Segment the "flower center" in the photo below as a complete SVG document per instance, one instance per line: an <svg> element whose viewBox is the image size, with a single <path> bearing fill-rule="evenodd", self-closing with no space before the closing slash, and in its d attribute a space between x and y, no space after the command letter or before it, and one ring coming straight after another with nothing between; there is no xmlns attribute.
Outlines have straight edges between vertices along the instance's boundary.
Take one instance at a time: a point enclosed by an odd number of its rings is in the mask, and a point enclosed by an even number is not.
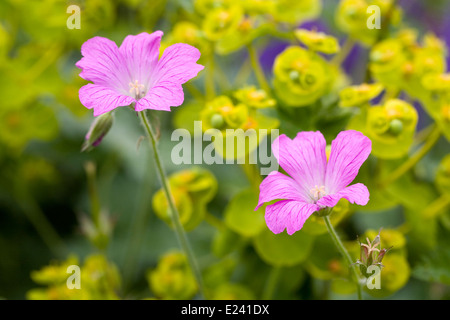
<svg viewBox="0 0 450 320"><path fill-rule="evenodd" d="M316 186L310 190L310 195L311 197L315 202L321 198L326 195L325 190L325 186Z"/></svg>
<svg viewBox="0 0 450 320"><path fill-rule="evenodd" d="M145 91L145 87L142 83L141 85L138 80L135 80L135 82L130 82L129 85L130 89L129 92L134 95L136 99L140 99L144 95Z"/></svg>

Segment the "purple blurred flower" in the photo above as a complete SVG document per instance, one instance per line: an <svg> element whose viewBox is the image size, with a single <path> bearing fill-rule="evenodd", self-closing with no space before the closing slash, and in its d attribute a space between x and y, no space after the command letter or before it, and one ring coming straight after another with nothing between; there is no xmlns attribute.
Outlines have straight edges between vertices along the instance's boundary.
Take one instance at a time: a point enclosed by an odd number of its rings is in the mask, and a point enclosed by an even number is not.
<svg viewBox="0 0 450 320"><path fill-rule="evenodd" d="M256 210L266 202L280 200L266 207L265 219L268 227L273 233L278 234L287 229L287 233L291 235L302 228L304 223L311 214L322 209L334 207L341 198L345 198L350 202L365 206L369 200L369 192L366 186L360 183L348 186L356 177L360 167L368 157L371 151L371 140L358 131L348 130L339 133L332 143L329 161L327 161L326 148L326 142L321 132L301 132L292 140L285 135L280 136L272 143L272 150L280 165L289 176L283 174L277 171L272 172L261 182L259 201Z"/></svg>
<svg viewBox="0 0 450 320"><path fill-rule="evenodd" d="M91 38L82 45L81 51L83 58L75 64L82 70L80 77L94 83L83 86L79 92L79 97L82 104L89 109L94 108L94 117L122 106L127 106L135 102L135 110L140 111L147 109L170 111L170 106L178 106L182 104L184 99L184 93L181 85L197 75L204 67L196 63L200 56L200 51L189 45L180 43L169 46L158 61L160 44L163 32L157 31L151 34L142 33L135 36L131 35L127 36L119 48L113 41L106 38L98 37Z"/></svg>

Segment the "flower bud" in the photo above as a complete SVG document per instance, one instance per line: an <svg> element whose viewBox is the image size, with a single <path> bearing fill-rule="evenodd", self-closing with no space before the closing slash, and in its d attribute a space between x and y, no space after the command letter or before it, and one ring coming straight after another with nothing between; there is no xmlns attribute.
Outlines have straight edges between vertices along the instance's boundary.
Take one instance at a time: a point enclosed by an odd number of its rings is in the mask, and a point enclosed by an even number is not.
<svg viewBox="0 0 450 320"><path fill-rule="evenodd" d="M104 137L109 131L113 124L114 117L112 112L108 112L101 115L95 118L95 119L91 125L81 149L82 152L91 150L95 147L99 145Z"/></svg>
<svg viewBox="0 0 450 320"><path fill-rule="evenodd" d="M295 70L292 70L289 74L290 79L294 81L298 80L299 78L299 72Z"/></svg>
<svg viewBox="0 0 450 320"><path fill-rule="evenodd" d="M215 128L222 128L225 123L223 116L220 114L217 113L212 115L210 121L211 121L211 125Z"/></svg>
<svg viewBox="0 0 450 320"><path fill-rule="evenodd" d="M393 135L397 135L401 133L403 129L403 124L401 120L397 119L393 119L390 123L389 125L389 129L390 131Z"/></svg>

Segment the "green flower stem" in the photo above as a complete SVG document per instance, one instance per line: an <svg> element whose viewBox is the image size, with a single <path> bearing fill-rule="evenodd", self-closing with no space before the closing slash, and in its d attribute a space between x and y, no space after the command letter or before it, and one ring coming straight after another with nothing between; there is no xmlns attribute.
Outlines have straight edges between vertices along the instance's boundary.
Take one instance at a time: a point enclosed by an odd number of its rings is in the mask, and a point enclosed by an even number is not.
<svg viewBox="0 0 450 320"><path fill-rule="evenodd" d="M253 188L257 191L259 191L259 187L262 181L261 176L259 172L259 168L256 164L252 164L245 161L241 166L243 170L246 175L248 180L252 187Z"/></svg>
<svg viewBox="0 0 450 320"><path fill-rule="evenodd" d="M154 172L150 166L148 166L145 171L143 180L140 187L139 205L138 206L137 212L133 218L131 230L133 230L132 234L129 240L129 244L126 248L125 255L125 263L123 267L124 281L124 291L126 292L132 289L132 284L137 273L136 270L139 254L142 248L145 231L151 208L151 201L148 200L148 195L154 191L153 182Z"/></svg>
<svg viewBox="0 0 450 320"><path fill-rule="evenodd" d="M440 137L440 129L436 126L430 133L426 141L421 149L420 149L404 163L391 173L389 175L385 180L380 182L379 185L382 190L384 188L395 181L415 166L432 148L436 144Z"/></svg>
<svg viewBox="0 0 450 320"><path fill-rule="evenodd" d="M229 91L231 87L231 85L226 74L218 63L215 64L215 69L218 76L218 83L221 91L224 92Z"/></svg>
<svg viewBox="0 0 450 320"><path fill-rule="evenodd" d="M415 147L425 142L428 137L435 127L436 125L437 124L433 123L431 124L417 132L414 139L412 146Z"/></svg>
<svg viewBox="0 0 450 320"><path fill-rule="evenodd" d="M43 241L53 253L57 256L62 256L67 252L67 248L62 239L56 231L36 201L28 192L23 186L23 189L19 191L17 186L16 196L17 202L19 206L28 219L32 224Z"/></svg>
<svg viewBox="0 0 450 320"><path fill-rule="evenodd" d="M248 48L249 56L254 72L260 87L268 94L271 95L271 89L265 76L259 61L259 59L256 51L252 44L250 44L246 47Z"/></svg>
<svg viewBox="0 0 450 320"><path fill-rule="evenodd" d="M247 80L250 76L252 72L252 68L250 63L248 63L249 58L246 58L243 62L233 81L235 87L243 87L247 82Z"/></svg>
<svg viewBox="0 0 450 320"><path fill-rule="evenodd" d="M331 63L332 64L336 66L340 66L344 61L353 48L356 43L356 41L350 37L348 37L345 41L339 52L332 58Z"/></svg>
<svg viewBox="0 0 450 320"><path fill-rule="evenodd" d="M425 208L423 212L423 217L426 218L430 219L435 218L445 213L446 212L446 208L450 205L450 196L446 195L442 195L434 201Z"/></svg>
<svg viewBox="0 0 450 320"><path fill-rule="evenodd" d="M205 101L203 100L205 99L203 94L196 86L189 82L188 82L184 84L184 86L187 90L197 101L201 102Z"/></svg>
<svg viewBox="0 0 450 320"><path fill-rule="evenodd" d="M205 91L206 99L207 101L212 100L215 96L216 95L215 88L215 80L214 82L215 68L214 55L215 54L211 53L209 55L207 72L205 74Z"/></svg>
<svg viewBox="0 0 450 320"><path fill-rule="evenodd" d="M362 290L360 282L360 277L352 259L350 255L345 247L341 241L330 221L329 216L329 215L323 217L328 231L334 242L341 254L347 262L353 274L354 280L356 284L357 288L357 292L358 300L362 300Z"/></svg>
<svg viewBox="0 0 450 320"><path fill-rule="evenodd" d="M271 270L268 278L262 295L262 299L265 300L271 300L273 296L277 286L278 281L281 275L282 267L278 266L274 266Z"/></svg>
<svg viewBox="0 0 450 320"><path fill-rule="evenodd" d="M196 279L202 298L206 298L201 273L187 237L179 218L179 214L174 201L162 164L159 152L157 146L157 142L149 121L144 110L138 114L139 115L148 136L155 160L156 167L162 186L164 192L170 208L172 222L181 247L188 260L191 269Z"/></svg>
<svg viewBox="0 0 450 320"><path fill-rule="evenodd" d="M212 214L208 212L206 212L205 217L205 221L218 230L223 231L225 231L227 228L224 222Z"/></svg>
<svg viewBox="0 0 450 320"><path fill-rule="evenodd" d="M97 188L96 183L96 165L92 162L88 162L84 165L87 177L89 197L91 205L91 214L93 222L98 231L100 225L100 213L101 207Z"/></svg>

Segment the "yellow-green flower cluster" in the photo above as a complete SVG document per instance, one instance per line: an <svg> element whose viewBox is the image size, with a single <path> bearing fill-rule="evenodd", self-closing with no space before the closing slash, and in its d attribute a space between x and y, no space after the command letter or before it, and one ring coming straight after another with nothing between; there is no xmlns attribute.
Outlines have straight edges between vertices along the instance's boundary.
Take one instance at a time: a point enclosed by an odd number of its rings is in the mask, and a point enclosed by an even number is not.
<svg viewBox="0 0 450 320"><path fill-rule="evenodd" d="M414 97L421 94L424 89L421 84L423 78L429 74L440 73L444 72L446 65L445 59L446 51L444 46L440 40L431 34L427 34L424 38L422 44L418 44L415 32L407 29L402 31L394 38L390 38L380 42L371 49L369 66L374 78L388 88L404 90Z"/></svg>
<svg viewBox="0 0 450 320"><path fill-rule="evenodd" d="M200 16L200 22L199 27L204 38L212 44L216 53L221 54L228 54L241 48L250 43L256 38L268 32L274 28L273 24L269 22L267 18L262 15L263 12L258 12L252 4L244 1L228 0L219 1L203 0L197 0L194 4L195 9Z"/></svg>
<svg viewBox="0 0 450 320"><path fill-rule="evenodd" d="M254 86L249 86L238 90L234 93L234 97L241 102L252 108L260 109L264 108L275 107L276 101L268 96L267 92L261 89L259 89Z"/></svg>
<svg viewBox="0 0 450 320"><path fill-rule="evenodd" d="M368 103L373 99L377 97L384 89L382 85L378 83L370 84L362 83L364 84L347 87L343 89L339 92L340 100L340 107L360 107Z"/></svg>
<svg viewBox="0 0 450 320"><path fill-rule="evenodd" d="M390 7L395 4L395 0L341 0L335 14L335 19L338 27L352 38L368 46L372 45L377 39L379 37L380 29L375 28L371 29L367 26L370 15L368 11L369 6L376 5L379 9L380 16L379 22L387 18L388 12L389 14L390 24L397 25L401 19L401 11L398 6ZM379 12L375 12L372 14L376 14Z"/></svg>
<svg viewBox="0 0 450 320"><path fill-rule="evenodd" d="M321 11L322 7L322 0L271 0L275 3L270 7L272 10L268 12L273 16L273 18L277 21L283 22L291 24L300 24L300 23L308 20L312 20L318 17Z"/></svg>
<svg viewBox="0 0 450 320"><path fill-rule="evenodd" d="M232 95L235 100L228 96L224 95L219 96L208 102L200 114L200 118L202 121L202 127L205 132L210 129L215 129L220 130L221 134L220 141L216 138L213 142L216 150L223 158L230 159L236 159L244 157L251 153L267 135L271 129L276 129L279 125L279 120L269 116L262 112L262 109L269 109L275 105L275 100L269 97L266 92L253 86L249 86L235 91ZM232 154L227 150L226 138L235 138L245 143L245 141L238 138L245 135L249 136L248 144L243 145L235 144ZM252 139L253 135L255 139Z"/></svg>
<svg viewBox="0 0 450 320"><path fill-rule="evenodd" d="M72 288L67 284L72 271L67 267L80 265L79 260L76 256L70 256L65 262L54 262L38 271L32 271L31 276L32 280L36 283L47 287L32 289L27 292L27 299L34 300L100 300L119 299L119 293L121 285L121 279L117 267L106 259L105 255L97 254L88 256L85 260L84 264L80 267L79 280L79 288L76 287Z"/></svg>
<svg viewBox="0 0 450 320"><path fill-rule="evenodd" d="M191 230L198 226L199 223L203 221L207 210L206 206L210 202L217 192L217 181L213 175L206 169L194 167L194 168L185 170L172 174L169 178L169 182L174 200L180 216L180 222L186 230ZM163 189L160 189L154 194L152 203L156 215L171 226L172 224L170 208Z"/></svg>
<svg viewBox="0 0 450 320"><path fill-rule="evenodd" d="M304 29L299 29L295 31L295 35L299 41L303 43L307 47L311 50L328 54L333 54L337 53L340 49L340 47L337 39L322 32L312 31Z"/></svg>
<svg viewBox="0 0 450 320"><path fill-rule="evenodd" d="M278 127L279 121L262 113L260 109L270 108L276 105L275 99L270 98L265 91L254 86L249 86L237 90L231 95L237 100L233 101L231 97L224 95L218 96L208 103L202 111L200 116L203 123L203 130L207 130L212 128L221 130L223 134L227 134L227 129L272 129Z"/></svg>
<svg viewBox="0 0 450 320"><path fill-rule="evenodd" d="M276 33L277 25L282 23L293 24L298 24L306 20L313 19L319 15L322 7L321 0L250 0L246 1L236 0L197 0L194 2L195 18L175 24L174 30L168 43L173 43L179 41L191 44L200 49L204 56L208 56L212 48L216 53L225 55L240 49L251 43L256 38L266 34Z"/></svg>
<svg viewBox="0 0 450 320"><path fill-rule="evenodd" d="M166 254L160 259L156 268L147 272L147 280L154 295L159 299L176 300L184 300L193 298L198 290L197 283L184 254L174 251Z"/></svg>
<svg viewBox="0 0 450 320"><path fill-rule="evenodd" d="M397 99L390 99L382 105L372 107L368 109L367 120L367 133L373 144L373 148L372 153L376 156L384 158L397 158L406 154L412 144L418 119L417 112L413 106L403 100Z"/></svg>
<svg viewBox="0 0 450 320"><path fill-rule="evenodd" d="M348 125L349 128L361 131L371 139L372 143L372 154L383 159L394 159L399 158L407 154L413 142L415 132L418 119L418 115L416 110L411 104L399 99L388 99L379 105L373 106L365 104L358 114L354 115Z"/></svg>
<svg viewBox="0 0 450 320"><path fill-rule="evenodd" d="M249 111L247 106L242 103L235 104L228 96L223 95L217 97L207 104L201 113L200 117L205 131L211 128L219 129L225 133L227 129L235 129L247 127L252 125L249 120Z"/></svg>
<svg viewBox="0 0 450 320"><path fill-rule="evenodd" d="M404 91L411 97L419 100L426 111L437 123L446 137L450 140L450 123L448 113L448 106L450 103L450 77L444 73L446 69L446 49L442 41L432 34L425 35L421 44L417 43L417 37L415 32L411 30L404 30L398 34L397 38L391 38L383 41L372 48L370 55L370 69L374 78L391 91Z"/></svg>
<svg viewBox="0 0 450 320"><path fill-rule="evenodd" d="M293 107L300 107L312 104L328 92L337 71L333 66L318 54L310 50L305 49L299 46L290 46L276 57L273 68L274 78L274 88L277 95L282 102L288 106Z"/></svg>

